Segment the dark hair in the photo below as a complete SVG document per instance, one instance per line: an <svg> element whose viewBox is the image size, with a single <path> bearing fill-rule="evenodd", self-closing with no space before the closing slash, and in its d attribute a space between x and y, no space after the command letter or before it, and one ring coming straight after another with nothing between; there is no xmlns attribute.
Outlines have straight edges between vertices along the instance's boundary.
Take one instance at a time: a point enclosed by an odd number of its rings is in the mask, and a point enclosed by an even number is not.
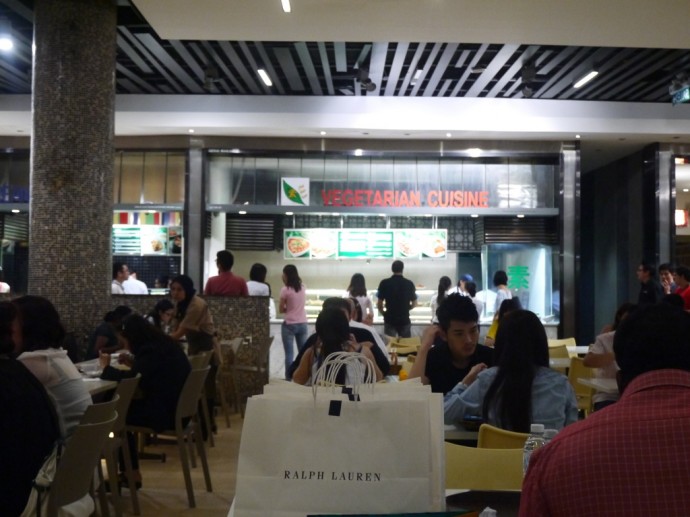
<svg viewBox="0 0 690 517"><path fill-rule="evenodd" d="M463 296L458 293L453 293L445 298L440 304L436 313L439 323L440 328L445 331L449 329L451 321L470 322L478 322L479 316L475 305L469 297Z"/></svg>
<svg viewBox="0 0 690 517"><path fill-rule="evenodd" d="M121 319L130 314L133 312L131 308L127 306L123 305L119 305L121 306L118 306L112 311L115 317Z"/></svg>
<svg viewBox="0 0 690 517"><path fill-rule="evenodd" d="M676 276L682 276L685 280L690 281L690 268L689 268L685 266L678 266L675 271Z"/></svg>
<svg viewBox="0 0 690 517"><path fill-rule="evenodd" d="M392 264L391 269L393 273L402 273L404 269L404 264L403 262L399 260L395 260Z"/></svg>
<svg viewBox="0 0 690 517"><path fill-rule="evenodd" d="M637 305L629 302L625 302L617 310L614 317L614 322L612 326L612 330L616 330L622 321L628 314L637 309ZM682 303L682 297L681 300Z"/></svg>
<svg viewBox="0 0 690 517"><path fill-rule="evenodd" d="M539 367L549 367L548 340L542 323L532 311L518 310L506 314L498 329L495 342L494 361L498 368L497 373L484 398L482 413L487 422L489 411L493 407L498 427L517 432L529 432L532 414L532 385Z"/></svg>
<svg viewBox="0 0 690 517"><path fill-rule="evenodd" d="M620 381L622 389L637 376L647 372L663 369L678 369L690 371L690 315L681 309L665 303L642 306L628 315L621 323L615 333L613 347L617 363L620 368Z"/></svg>
<svg viewBox="0 0 690 517"><path fill-rule="evenodd" d="M347 300L351 306L350 309L354 309L355 314L354 319L358 322L362 322L363 314L362 308L359 302L356 297L350 296Z"/></svg>
<svg viewBox="0 0 690 517"><path fill-rule="evenodd" d="M350 330L348 318L341 309L331 307L321 311L318 316L315 325L315 330L321 342L321 349L316 357L319 367L327 357L333 353L343 351L343 344L350 339ZM336 383L344 384L345 380L345 372L342 368L336 379Z"/></svg>
<svg viewBox="0 0 690 517"><path fill-rule="evenodd" d="M153 320L155 326L161 328L161 317L160 313L173 309L174 309L174 304L170 300L166 299L160 299L155 305L153 309L149 312L147 316Z"/></svg>
<svg viewBox="0 0 690 517"><path fill-rule="evenodd" d="M639 266L642 270L644 272L649 273L650 277L653 277L655 274L655 270L654 266L650 263L645 261L642 261Z"/></svg>
<svg viewBox="0 0 690 517"><path fill-rule="evenodd" d="M183 274L175 276L172 280L170 284L176 283L180 285L185 292L185 299L176 304L177 313L176 314L177 319L180 321L184 318L187 309L196 292L194 288L193 281L189 276Z"/></svg>
<svg viewBox="0 0 690 517"><path fill-rule="evenodd" d="M50 348L59 348L62 344L66 334L58 313L54 306L48 299L39 296L27 295L13 300L21 326L22 334L22 351L32 351Z"/></svg>
<svg viewBox="0 0 690 517"><path fill-rule="evenodd" d="M298 273L296 266L289 264L283 268L283 272L286 277L286 286L291 287L295 292L299 292L302 287L302 281Z"/></svg>
<svg viewBox="0 0 690 517"><path fill-rule="evenodd" d="M494 286L505 285L508 283L508 278L506 272L502 270L499 270L494 273L493 280L493 284Z"/></svg>
<svg viewBox="0 0 690 517"><path fill-rule="evenodd" d="M447 291L451 287L452 283L451 279L447 276L442 276L439 280L438 288L437 293L437 304L440 304L441 302L446 296Z"/></svg>
<svg viewBox="0 0 690 517"><path fill-rule="evenodd" d="M343 311L350 315L351 310L351 306L347 299L339 297L330 297L323 301L322 307L322 311L328 309L337 309Z"/></svg>
<svg viewBox="0 0 690 517"><path fill-rule="evenodd" d="M156 276L156 282L161 286L164 288L167 288L169 284L169 276L164 274L163 274Z"/></svg>
<svg viewBox="0 0 690 517"><path fill-rule="evenodd" d="M234 256L230 251L226 250L222 250L217 252L217 262L220 267L221 271L230 271L234 264Z"/></svg>
<svg viewBox="0 0 690 517"><path fill-rule="evenodd" d="M143 345L169 346L178 346L176 342L162 331L159 327L152 325L144 318L137 314L132 314L123 319L122 330L122 336L128 341L130 350L136 355Z"/></svg>
<svg viewBox="0 0 690 517"><path fill-rule="evenodd" d="M472 299L476 296L477 288L477 287L476 283L472 281L469 281L465 283L465 289Z"/></svg>
<svg viewBox="0 0 690 517"><path fill-rule="evenodd" d="M16 317L17 311L14 305L11 302L5 301L0 303L0 354L13 354L14 348L14 344L12 338L12 323Z"/></svg>
<svg viewBox="0 0 690 517"><path fill-rule="evenodd" d="M669 271L669 272L674 274L675 270L674 266L670 263L663 263L658 266L658 272L660 273L663 271Z"/></svg>
<svg viewBox="0 0 690 517"><path fill-rule="evenodd" d="M112 279L116 279L117 278L118 274L123 268L125 264L121 262L114 262L112 266Z"/></svg>
<svg viewBox="0 0 690 517"><path fill-rule="evenodd" d="M249 276L250 280L258 282L265 283L266 276L267 274L267 270L266 266L260 263L254 263L250 269Z"/></svg>
<svg viewBox="0 0 690 517"><path fill-rule="evenodd" d="M365 280L364 276L360 273L356 273L352 275L348 289L347 290L351 296L367 296L367 292L366 287Z"/></svg>
<svg viewBox="0 0 690 517"><path fill-rule="evenodd" d="M519 298L513 298L509 299L503 300L499 308L498 315L498 320L501 321L504 316L509 313L523 308Z"/></svg>

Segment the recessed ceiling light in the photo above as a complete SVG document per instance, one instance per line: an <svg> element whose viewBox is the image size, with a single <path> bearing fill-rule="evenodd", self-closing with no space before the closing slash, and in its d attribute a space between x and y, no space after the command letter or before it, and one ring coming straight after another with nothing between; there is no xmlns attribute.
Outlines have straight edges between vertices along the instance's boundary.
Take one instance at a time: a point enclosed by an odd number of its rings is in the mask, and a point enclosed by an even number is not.
<svg viewBox="0 0 690 517"><path fill-rule="evenodd" d="M293 212L286 212L285 215L288 216L292 216L293 214Z"/></svg>
<svg viewBox="0 0 690 517"><path fill-rule="evenodd" d="M519 218L523 218L526 216L523 214L517 214L516 217Z"/></svg>
<svg viewBox="0 0 690 517"><path fill-rule="evenodd" d="M187 131L191 134L195 132L195 130L190 128L190 129Z"/></svg>
<svg viewBox="0 0 690 517"><path fill-rule="evenodd" d="M434 215L430 214L423 214L424 217L431 217Z"/></svg>
<svg viewBox="0 0 690 517"><path fill-rule="evenodd" d="M270 78L267 73L264 69L258 69L257 72L258 74L261 78L265 85L270 87L273 84Z"/></svg>
<svg viewBox="0 0 690 517"><path fill-rule="evenodd" d="M576 139L580 139L581 137L581 135L580 134L576 134L575 137Z"/></svg>
<svg viewBox="0 0 690 517"><path fill-rule="evenodd" d="M15 213L20 213L20 210L18 209L12 209L11 212L17 214Z"/></svg>
<svg viewBox="0 0 690 517"><path fill-rule="evenodd" d="M478 157L482 155L482 150L479 148L470 148L466 151L470 157Z"/></svg>
<svg viewBox="0 0 690 517"><path fill-rule="evenodd" d="M686 188L681 189L684 191L682 192L689 192L690 190L690 189Z"/></svg>
<svg viewBox="0 0 690 517"><path fill-rule="evenodd" d="M241 152L239 148L232 148L230 152L234 154L239 154Z"/></svg>
<svg viewBox="0 0 690 517"><path fill-rule="evenodd" d="M321 131L320 134L322 136L324 136L328 133L325 131Z"/></svg>
<svg viewBox="0 0 690 517"><path fill-rule="evenodd" d="M363 150L361 149L355 149L354 151L354 155L357 156L362 156L363 154Z"/></svg>
<svg viewBox="0 0 690 517"><path fill-rule="evenodd" d="M291 9L290 0L281 0L282 8L285 13L290 13L291 11Z"/></svg>
<svg viewBox="0 0 690 517"><path fill-rule="evenodd" d="M248 213L247 212L243 210L240 210L239 213L240 215L244 215Z"/></svg>
<svg viewBox="0 0 690 517"><path fill-rule="evenodd" d="M446 132L446 137L449 138L453 137L452 136L452 133L448 132L447 134Z"/></svg>

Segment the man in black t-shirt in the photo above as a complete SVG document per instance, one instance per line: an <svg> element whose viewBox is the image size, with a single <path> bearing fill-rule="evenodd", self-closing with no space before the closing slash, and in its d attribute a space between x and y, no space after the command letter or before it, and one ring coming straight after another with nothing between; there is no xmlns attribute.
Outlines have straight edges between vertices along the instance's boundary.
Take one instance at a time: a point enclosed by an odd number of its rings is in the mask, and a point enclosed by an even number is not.
<svg viewBox="0 0 690 517"><path fill-rule="evenodd" d="M432 391L445 394L464 379L474 367L478 370L493 366L493 349L478 344L479 333L478 314L475 305L469 297L453 294L443 300L437 311L439 323L428 327L423 334L421 347L410 373L410 377L421 377L423 383L431 385Z"/></svg>
<svg viewBox="0 0 690 517"><path fill-rule="evenodd" d="M417 305L417 298L415 286L411 281L403 277L404 263L397 259L392 265L392 276L380 282L377 293L377 306L379 313L383 314L384 320L384 333L390 336L411 337L411 323L409 315L411 309Z"/></svg>

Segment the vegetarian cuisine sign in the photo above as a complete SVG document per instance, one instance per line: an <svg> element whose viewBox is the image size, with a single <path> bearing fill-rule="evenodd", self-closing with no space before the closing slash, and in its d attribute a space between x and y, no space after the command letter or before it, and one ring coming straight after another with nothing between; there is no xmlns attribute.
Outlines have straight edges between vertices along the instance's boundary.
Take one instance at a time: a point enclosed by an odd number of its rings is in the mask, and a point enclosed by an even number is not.
<svg viewBox="0 0 690 517"><path fill-rule="evenodd" d="M292 229L284 231L284 258L289 259L378 259L408 258L429 259L445 259L447 255L447 230L443 229Z"/></svg>

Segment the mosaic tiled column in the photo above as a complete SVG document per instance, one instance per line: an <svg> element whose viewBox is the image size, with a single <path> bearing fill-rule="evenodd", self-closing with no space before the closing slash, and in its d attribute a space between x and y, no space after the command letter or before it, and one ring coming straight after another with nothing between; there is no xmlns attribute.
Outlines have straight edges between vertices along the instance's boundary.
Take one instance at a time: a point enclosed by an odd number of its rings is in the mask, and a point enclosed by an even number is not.
<svg viewBox="0 0 690 517"><path fill-rule="evenodd" d="M68 330L81 335L99 322L105 307L110 307L111 252L110 248L113 198L113 136L115 95L116 9L114 0L35 0L33 83L32 107L33 111L30 219L29 293L48 297L56 306Z"/></svg>

